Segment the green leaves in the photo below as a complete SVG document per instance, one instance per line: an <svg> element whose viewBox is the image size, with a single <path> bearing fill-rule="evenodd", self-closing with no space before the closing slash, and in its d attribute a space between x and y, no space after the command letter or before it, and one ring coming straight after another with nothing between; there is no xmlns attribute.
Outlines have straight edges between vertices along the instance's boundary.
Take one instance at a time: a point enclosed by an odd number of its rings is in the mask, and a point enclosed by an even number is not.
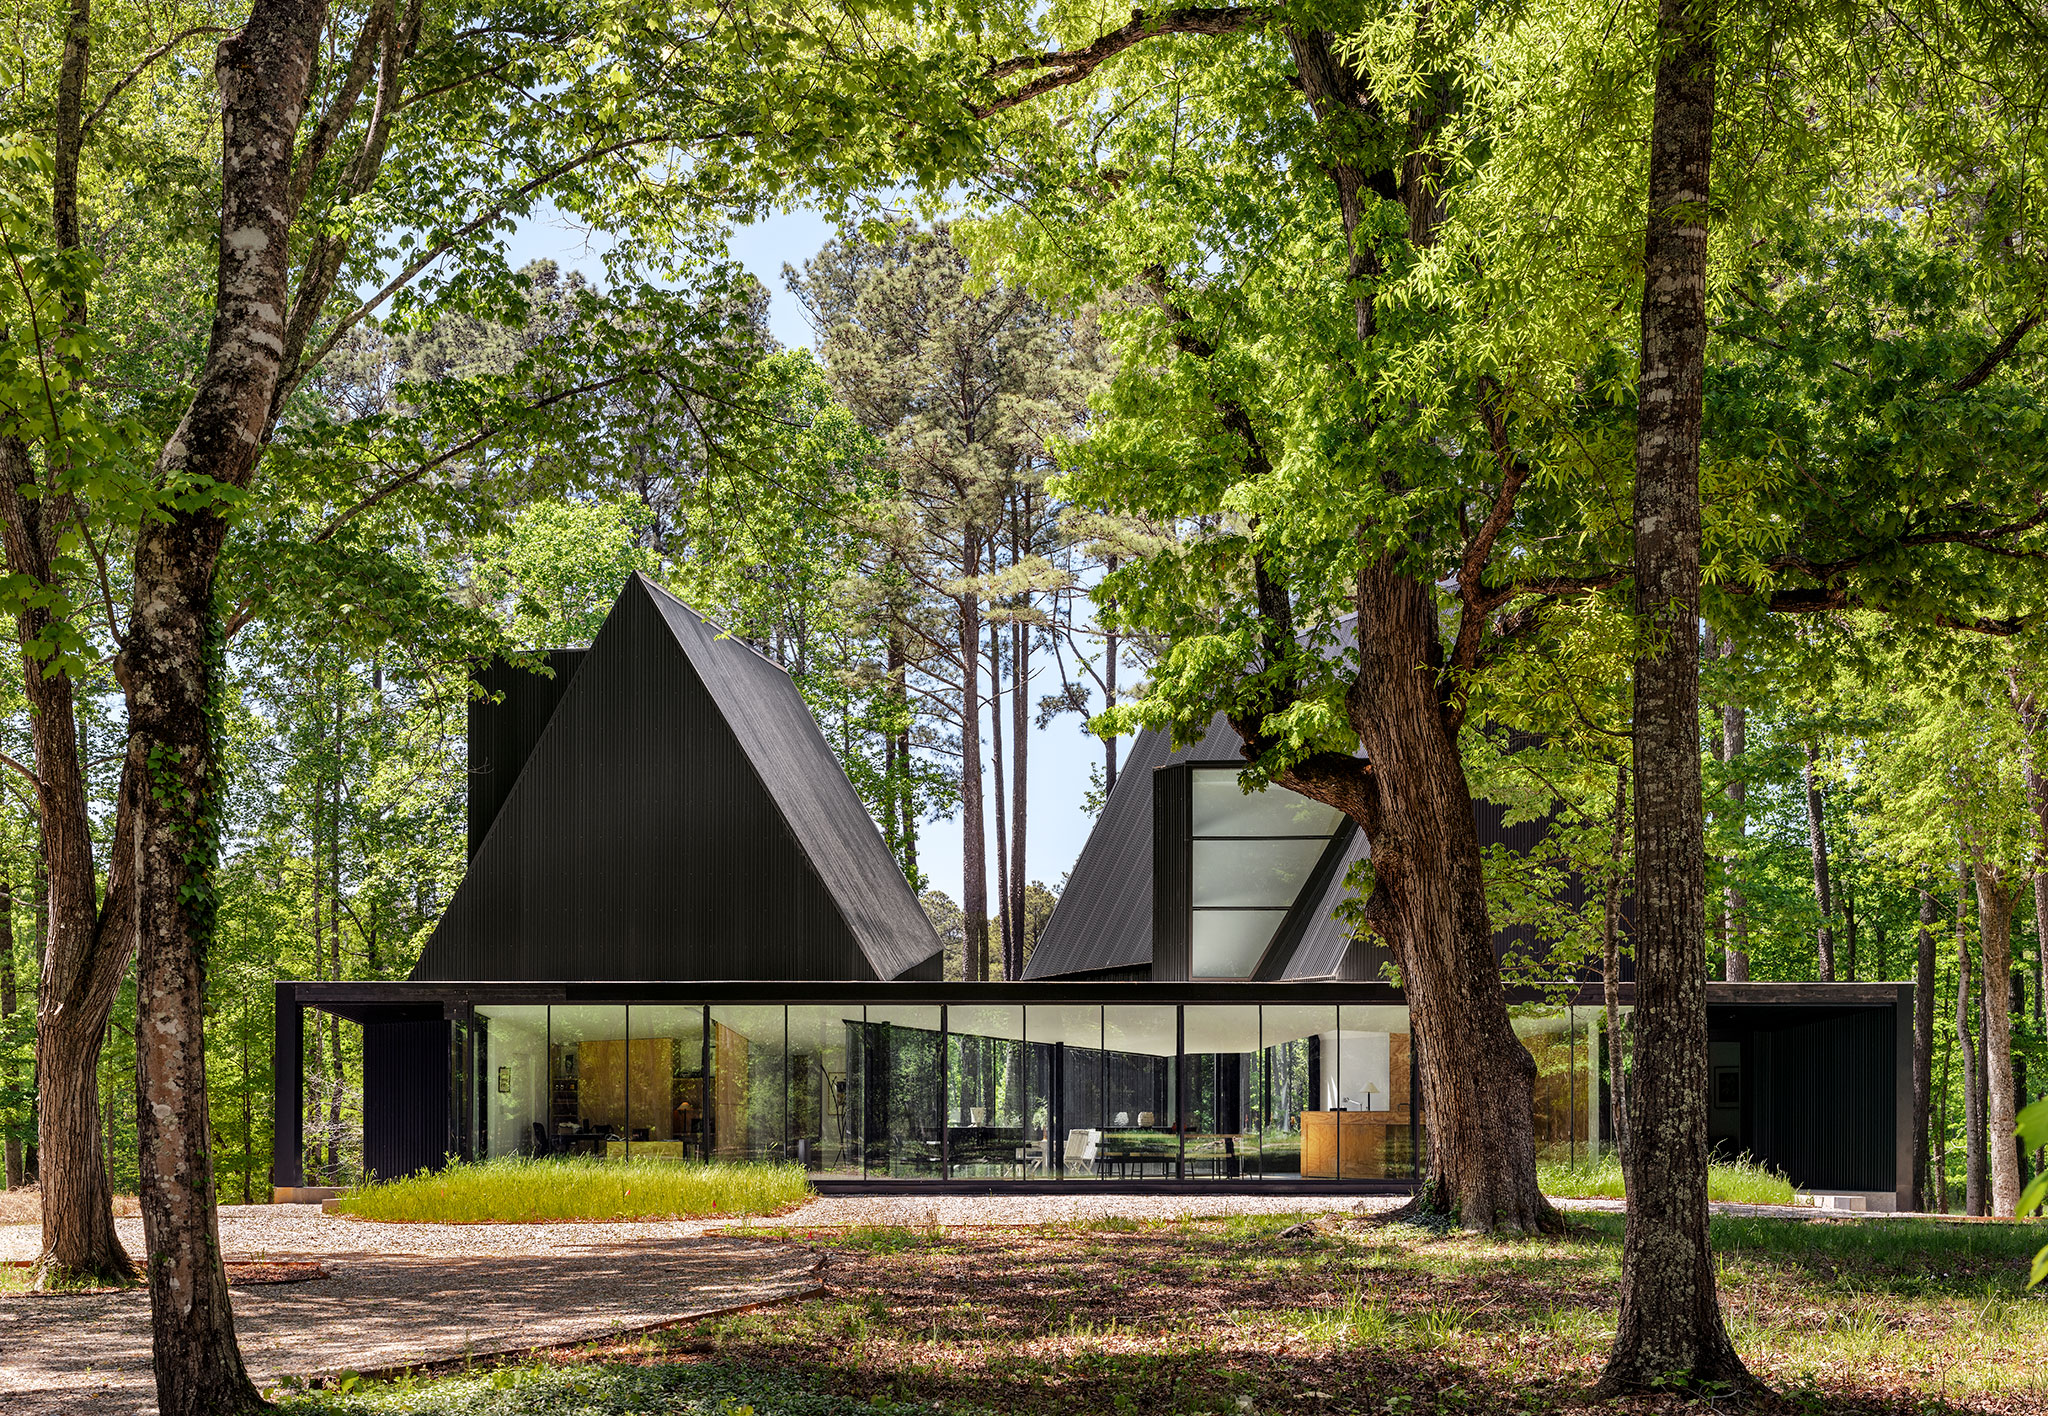
<svg viewBox="0 0 2048 1416"><path fill-rule="evenodd" d="M2048 1145L2048 1098L2031 1103L2018 1114L2016 1136L2027 1150L2035 1150ZM2022 1218L2033 1215L2048 1203L2048 1173L2036 1176L2023 1193L2015 1213ZM2028 1287L2036 1286L2048 1279L2048 1246L2044 1246L2034 1257Z"/></svg>

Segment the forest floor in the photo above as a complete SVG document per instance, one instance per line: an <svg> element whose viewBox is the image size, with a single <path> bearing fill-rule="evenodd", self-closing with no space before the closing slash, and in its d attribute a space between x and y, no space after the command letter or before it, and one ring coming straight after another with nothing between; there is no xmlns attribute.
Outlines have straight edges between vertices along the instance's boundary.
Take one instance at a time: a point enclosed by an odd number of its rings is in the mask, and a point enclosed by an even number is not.
<svg viewBox="0 0 2048 1416"><path fill-rule="evenodd" d="M422 1376L288 1398L292 1416L381 1416L385 1413L689 1413L785 1416L926 1412L1044 1416L1077 1413L1213 1413L1217 1416L1549 1412L1585 1406L1613 1334L1622 1222L1614 1213L1576 1211L1568 1235L1535 1241L1493 1241L1326 1213L1304 1231L1272 1214L1142 1219L1114 1215L1023 1228L875 1225L784 1229L778 1236L822 1251L825 1295L451 1377ZM1773 1393L1769 1410L1822 1413L2048 1413L2048 1297L2022 1293L2026 1261L2043 1237L2039 1227L1916 1219L1805 1220L1720 1216L1714 1222L1723 1298L1737 1345ZM1728 1408L1725 1392L1676 1392L1602 1408L1633 1413Z"/></svg>

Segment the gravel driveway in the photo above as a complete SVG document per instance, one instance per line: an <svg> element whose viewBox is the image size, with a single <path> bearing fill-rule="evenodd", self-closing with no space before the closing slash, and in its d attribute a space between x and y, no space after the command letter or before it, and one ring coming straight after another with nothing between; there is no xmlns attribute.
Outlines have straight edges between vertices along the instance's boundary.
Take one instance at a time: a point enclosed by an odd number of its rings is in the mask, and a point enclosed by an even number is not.
<svg viewBox="0 0 2048 1416"><path fill-rule="evenodd" d="M258 1206L222 1211L223 1242L230 1259L316 1257L330 1276L305 1282L237 1286L233 1293L237 1330L246 1360L259 1385L273 1385L287 1375L364 1371L584 1341L814 1291L816 1255L793 1246L680 1232L704 1226L587 1224L440 1226L382 1225L322 1216L314 1206ZM116 1416L155 1411L145 1293L0 1297L0 1412L7 1416L55 1416L88 1411ZM0 1258L33 1255L35 1226L0 1227ZM122 1223L124 1242L139 1249L141 1236Z"/></svg>

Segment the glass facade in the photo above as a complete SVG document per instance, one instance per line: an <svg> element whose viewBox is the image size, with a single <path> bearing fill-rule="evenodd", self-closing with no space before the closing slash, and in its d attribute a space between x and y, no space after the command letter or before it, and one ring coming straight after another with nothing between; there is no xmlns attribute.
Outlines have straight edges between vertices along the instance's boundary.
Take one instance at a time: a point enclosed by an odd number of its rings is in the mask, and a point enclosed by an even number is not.
<svg viewBox="0 0 2048 1416"><path fill-rule="evenodd" d="M1400 1005L1051 1003L474 1005L474 1060L465 1125L473 1156L593 1155L625 1162L791 1160L821 1179L1101 1182L1408 1179L1415 1174L1417 1109L1406 1008ZM1550 1045L1550 1019L1533 1015L1517 1024L1533 1047ZM1566 1023L1554 1037L1585 1047Z"/></svg>
<svg viewBox="0 0 2048 1416"><path fill-rule="evenodd" d="M1335 809L1275 786L1248 795L1240 789L1236 768L1194 769L1190 782L1191 874L1190 969L1195 978L1241 979L1250 977L1343 819Z"/></svg>

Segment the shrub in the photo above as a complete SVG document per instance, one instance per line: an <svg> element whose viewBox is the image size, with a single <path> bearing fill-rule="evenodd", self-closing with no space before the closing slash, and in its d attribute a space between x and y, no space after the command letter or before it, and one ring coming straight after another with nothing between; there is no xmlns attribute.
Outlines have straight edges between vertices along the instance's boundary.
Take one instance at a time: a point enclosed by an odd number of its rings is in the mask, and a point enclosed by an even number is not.
<svg viewBox="0 0 2048 1416"><path fill-rule="evenodd" d="M590 1158L499 1159L366 1184L335 1203L337 1211L371 1220L448 1223L655 1219L777 1214L809 1199L813 1193L801 1168L785 1164L679 1164L663 1161L627 1164Z"/></svg>

